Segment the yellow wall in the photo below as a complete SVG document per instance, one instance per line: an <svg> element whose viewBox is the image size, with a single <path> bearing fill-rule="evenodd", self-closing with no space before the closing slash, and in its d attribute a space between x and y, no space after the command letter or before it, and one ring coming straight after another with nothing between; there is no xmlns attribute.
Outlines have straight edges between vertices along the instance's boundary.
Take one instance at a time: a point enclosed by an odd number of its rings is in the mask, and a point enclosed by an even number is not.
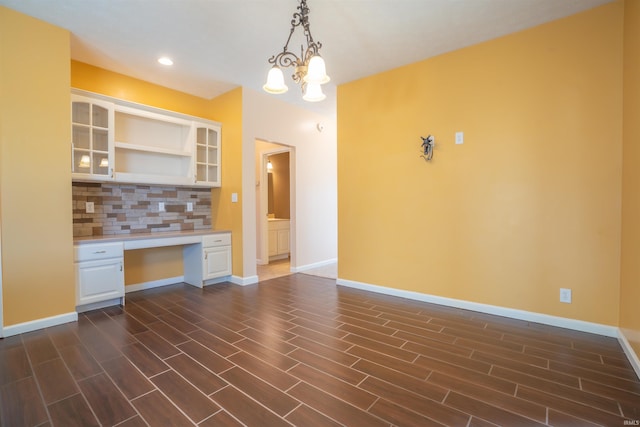
<svg viewBox="0 0 640 427"><path fill-rule="evenodd" d="M4 327L75 311L75 293L73 259L70 157L69 32L6 8L0 7L0 216L2 223L2 255Z"/></svg>
<svg viewBox="0 0 640 427"><path fill-rule="evenodd" d="M623 140L622 225L622 251L620 305L620 328L633 347L637 355L640 355L640 205L640 90L640 2L628 0L625 3L624 28L624 69Z"/></svg>
<svg viewBox="0 0 640 427"><path fill-rule="evenodd" d="M232 231L232 250L233 274L237 276L243 276L243 243L242 202L243 198L242 189L242 88L237 88L213 99L211 104L217 115L217 120L223 123L222 140L222 164L221 179L223 184L221 188L212 190L213 227L217 229L227 229ZM238 203L231 203L231 193L238 193Z"/></svg>
<svg viewBox="0 0 640 427"><path fill-rule="evenodd" d="M343 279L611 325L618 323L621 208L622 25L624 4L617 2L564 19L340 86L338 90L338 134L339 276ZM431 133L436 137L435 155L429 163L419 157L421 137ZM559 303L560 287L573 289L573 304ZM454 134L464 130L465 144L454 145Z"/></svg>
<svg viewBox="0 0 640 427"><path fill-rule="evenodd" d="M239 164L241 157L240 151L236 147L241 145L239 138L236 143L235 137L241 118L237 119L226 109L228 100L234 98L233 93L242 91L232 91L212 100L208 100L76 61L71 61L71 86L76 88L117 98L217 121L222 123L222 189L212 189L212 216L214 229L230 229L233 234L233 274L241 275L242 258L242 220L239 214L230 221L225 220L231 212L235 212L235 207L231 206L230 196L220 201L219 194L233 191L241 180L241 168L234 167L235 161ZM124 280L127 285L159 280L183 275L182 247L169 247L145 251L125 252L126 275Z"/></svg>
<svg viewBox="0 0 640 427"><path fill-rule="evenodd" d="M126 251L124 256L125 270L125 286L133 285L181 276L184 274L183 257L182 246L171 246L159 248L130 251Z"/></svg>
<svg viewBox="0 0 640 427"><path fill-rule="evenodd" d="M125 251L125 285L139 284L164 279L171 278L183 275L183 248L179 246L166 247Z"/></svg>
<svg viewBox="0 0 640 427"><path fill-rule="evenodd" d="M71 61L71 86L76 88L110 96L121 99L204 118L219 121L208 100L147 82L77 61Z"/></svg>

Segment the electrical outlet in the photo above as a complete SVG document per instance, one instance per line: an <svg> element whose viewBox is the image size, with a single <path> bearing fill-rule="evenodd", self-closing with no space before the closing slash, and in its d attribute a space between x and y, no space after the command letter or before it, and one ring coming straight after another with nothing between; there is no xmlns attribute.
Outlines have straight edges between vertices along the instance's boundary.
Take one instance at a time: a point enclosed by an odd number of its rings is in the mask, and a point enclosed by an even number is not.
<svg viewBox="0 0 640 427"><path fill-rule="evenodd" d="M86 210L86 213L94 213L94 202L86 202L85 206Z"/></svg>
<svg viewBox="0 0 640 427"><path fill-rule="evenodd" d="M165 203L163 202L159 202L158 205L159 212L165 212Z"/></svg>
<svg viewBox="0 0 640 427"><path fill-rule="evenodd" d="M186 208L187 212L193 212L193 203L191 202L187 202L187 204Z"/></svg>
<svg viewBox="0 0 640 427"><path fill-rule="evenodd" d="M455 144L463 144L464 142L464 133L462 132L456 132L455 135Z"/></svg>
<svg viewBox="0 0 640 427"><path fill-rule="evenodd" d="M571 289L564 288L560 288L560 302L565 303L571 303L572 301L572 293Z"/></svg>

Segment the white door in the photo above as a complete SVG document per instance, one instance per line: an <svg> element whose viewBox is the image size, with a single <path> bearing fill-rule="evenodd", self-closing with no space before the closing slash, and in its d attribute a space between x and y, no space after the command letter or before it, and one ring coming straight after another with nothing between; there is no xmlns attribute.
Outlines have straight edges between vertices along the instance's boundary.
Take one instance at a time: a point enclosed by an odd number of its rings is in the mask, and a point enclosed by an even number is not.
<svg viewBox="0 0 640 427"><path fill-rule="evenodd" d="M276 230L269 230L268 233L268 255L270 256L274 256L278 254L278 231Z"/></svg>
<svg viewBox="0 0 640 427"><path fill-rule="evenodd" d="M122 259L106 259L108 260L86 261L79 263L76 267L76 280L78 284L76 299L77 305L83 305L110 299L121 298L124 296L124 277Z"/></svg>
<svg viewBox="0 0 640 427"><path fill-rule="evenodd" d="M204 248L204 268L203 275L205 280L227 276L232 274L231 251L231 246L220 246L216 247Z"/></svg>
<svg viewBox="0 0 640 427"><path fill-rule="evenodd" d="M278 230L277 235L277 250L279 254L285 254L290 252L290 232L288 228L284 230Z"/></svg>

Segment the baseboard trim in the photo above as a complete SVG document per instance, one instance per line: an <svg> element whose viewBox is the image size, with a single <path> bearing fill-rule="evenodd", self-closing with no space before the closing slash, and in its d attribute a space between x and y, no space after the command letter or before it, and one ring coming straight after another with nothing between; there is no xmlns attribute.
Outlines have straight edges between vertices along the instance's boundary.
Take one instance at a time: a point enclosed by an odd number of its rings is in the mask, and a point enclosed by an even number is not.
<svg viewBox="0 0 640 427"><path fill-rule="evenodd" d="M260 281L257 275L249 276L245 277L237 276L233 275L228 281L232 282L231 283L243 286L249 285L256 284Z"/></svg>
<svg viewBox="0 0 640 427"><path fill-rule="evenodd" d="M618 331L618 340L634 370L639 379L640 377L640 359L631 345L624 333L620 328Z"/></svg>
<svg viewBox="0 0 640 427"><path fill-rule="evenodd" d="M116 298L97 302L78 306L76 306L76 312L81 313L93 310L114 306L120 306L124 304L124 298Z"/></svg>
<svg viewBox="0 0 640 427"><path fill-rule="evenodd" d="M232 282L231 278L232 276L228 275L230 276L225 276L212 279L205 280L203 283L203 287L205 287L209 285L214 285L219 283L228 282Z"/></svg>
<svg viewBox="0 0 640 427"><path fill-rule="evenodd" d="M327 266L332 264L337 263L337 258L332 258L334 259L330 259L323 261L315 263L294 267L291 268L291 272L296 273L302 272L313 269Z"/></svg>
<svg viewBox="0 0 640 427"><path fill-rule="evenodd" d="M76 312L67 313L58 315L17 324L15 325L5 326L2 331L4 337L8 337L16 335L63 324L78 321L78 313Z"/></svg>
<svg viewBox="0 0 640 427"><path fill-rule="evenodd" d="M370 291L383 294L431 303L474 311L521 320L601 335L610 337L619 338L619 333L617 327L561 317L485 304L437 296L411 291L403 290L338 278L337 283L338 285Z"/></svg>
<svg viewBox="0 0 640 427"><path fill-rule="evenodd" d="M184 282L184 276L178 276L174 277L145 282L136 284L126 285L125 288L125 294L127 293L156 288L159 287L171 285L179 283Z"/></svg>

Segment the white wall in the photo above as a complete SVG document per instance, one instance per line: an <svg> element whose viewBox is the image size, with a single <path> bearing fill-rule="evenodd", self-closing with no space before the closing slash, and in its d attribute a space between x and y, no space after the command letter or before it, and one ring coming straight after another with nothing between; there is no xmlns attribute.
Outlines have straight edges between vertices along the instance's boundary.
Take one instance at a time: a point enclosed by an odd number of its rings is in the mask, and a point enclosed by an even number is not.
<svg viewBox="0 0 640 427"><path fill-rule="evenodd" d="M296 252L295 263L292 268L302 269L315 264L337 259L337 133L335 117L322 116L299 107L285 103L273 95L265 94L243 87L243 236L244 278L256 276L256 212L255 189L256 184L255 157L255 140L258 139L295 147L295 192L292 196L292 208L295 212L296 232L292 247ZM323 131L319 132L316 127L318 123L323 125Z"/></svg>

